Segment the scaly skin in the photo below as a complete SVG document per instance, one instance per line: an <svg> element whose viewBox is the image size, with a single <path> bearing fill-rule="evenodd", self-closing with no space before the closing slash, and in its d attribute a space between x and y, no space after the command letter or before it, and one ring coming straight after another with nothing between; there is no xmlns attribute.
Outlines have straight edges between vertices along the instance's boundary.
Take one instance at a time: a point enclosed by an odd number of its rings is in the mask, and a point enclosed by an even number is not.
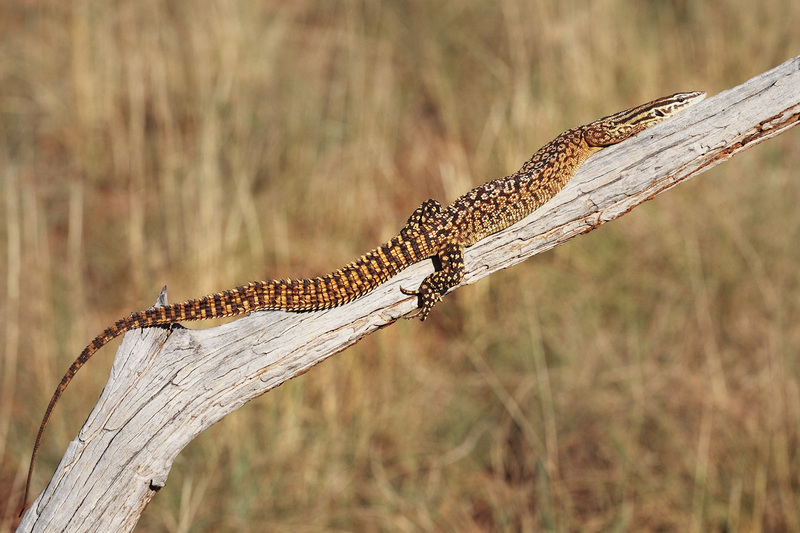
<svg viewBox="0 0 800 533"><path fill-rule="evenodd" d="M403 293L419 297L419 309L413 316L425 320L434 306L448 290L461 282L464 275L463 250L480 240L511 225L536 210L560 191L589 156L607 146L619 143L642 130L664 120L705 97L704 92L690 92L664 97L564 132L539 150L515 174L485 183L462 196L445 209L435 200L427 200L411 216L399 235L350 264L328 275L311 279L259 281L218 293L164 307L154 307L118 320L92 340L70 367L56 389L46 410L36 438L29 468L23 503L24 512L35 461L45 428L57 402L79 369L99 350L112 339L130 330L179 322L232 316L262 310L312 311L342 305L374 289L410 265L431 257L437 257L442 268L427 277L415 292L401 289Z"/></svg>

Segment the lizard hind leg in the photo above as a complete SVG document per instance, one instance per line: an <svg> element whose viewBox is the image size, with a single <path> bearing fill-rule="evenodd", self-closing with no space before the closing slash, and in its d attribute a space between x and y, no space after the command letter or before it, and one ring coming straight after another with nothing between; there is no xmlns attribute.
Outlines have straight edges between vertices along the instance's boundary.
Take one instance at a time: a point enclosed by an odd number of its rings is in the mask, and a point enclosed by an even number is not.
<svg viewBox="0 0 800 533"><path fill-rule="evenodd" d="M435 304L442 300L443 295L451 288L463 281L464 273L463 246L455 244L450 244L441 250L437 256L441 264L441 269L427 276L416 291L411 291L401 288L402 293L409 295L417 296L419 300L419 308L417 312L404 318L419 318L422 322L427 318Z"/></svg>
<svg viewBox="0 0 800 533"><path fill-rule="evenodd" d="M442 213L443 209L440 203L434 199L428 199L419 206L411 215L400 233L405 236L412 232L419 230L423 226Z"/></svg>

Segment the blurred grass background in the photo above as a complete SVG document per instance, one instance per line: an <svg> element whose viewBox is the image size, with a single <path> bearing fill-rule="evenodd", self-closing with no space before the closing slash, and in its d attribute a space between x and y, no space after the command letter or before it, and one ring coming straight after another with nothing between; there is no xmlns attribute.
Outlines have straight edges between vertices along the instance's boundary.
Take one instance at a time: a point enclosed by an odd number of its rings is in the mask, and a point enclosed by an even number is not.
<svg viewBox="0 0 800 533"><path fill-rule="evenodd" d="M567 128L677 90L705 90L715 95L800 53L800 4L795 0L532 2L521 1L188 1L0 0L0 277L0 367L0 503L5 528L19 503L32 441L49 396L68 365L95 334L121 315L150 306L165 282L175 302L254 280L323 274L396 234L414 208L430 196L446 203L479 183L513 172L540 146ZM800 531L800 278L799 133L795 128L580 239L448 296L427 323L400 322L246 406L206 432L184 451L139 524L140 531ZM32 489L39 493L100 393L114 354L112 346L87 365L59 405L45 438Z"/></svg>

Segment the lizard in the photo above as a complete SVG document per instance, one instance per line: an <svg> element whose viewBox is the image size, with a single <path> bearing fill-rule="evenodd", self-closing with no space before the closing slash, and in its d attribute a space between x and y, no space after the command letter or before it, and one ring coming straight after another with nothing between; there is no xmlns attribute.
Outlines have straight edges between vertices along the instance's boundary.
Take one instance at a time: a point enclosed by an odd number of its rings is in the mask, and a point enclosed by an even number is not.
<svg viewBox="0 0 800 533"><path fill-rule="evenodd" d="M371 291L412 264L431 258L437 263L437 270L425 278L416 290L400 289L405 295L418 297L418 310L410 318L426 319L433 308L449 290L460 283L464 276L464 249L522 219L540 207L562 189L588 157L605 147L619 143L641 131L668 118L705 97L705 92L695 91L666 96L566 131L541 148L515 173L483 184L462 195L446 208L434 199L427 200L415 210L397 236L345 266L327 275L308 279L284 279L251 282L236 288L171 305L149 308L118 320L93 339L70 366L52 396L39 427L31 457L23 499L23 512L28 498L35 461L45 428L60 397L77 372L93 355L114 338L130 330L196 320L228 317L263 310L310 311L340 306Z"/></svg>

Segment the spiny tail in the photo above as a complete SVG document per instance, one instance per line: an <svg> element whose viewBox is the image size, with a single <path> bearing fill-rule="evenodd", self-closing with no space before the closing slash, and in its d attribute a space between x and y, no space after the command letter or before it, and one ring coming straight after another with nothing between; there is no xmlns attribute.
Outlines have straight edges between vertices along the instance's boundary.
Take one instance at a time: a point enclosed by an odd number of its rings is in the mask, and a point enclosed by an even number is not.
<svg viewBox="0 0 800 533"><path fill-rule="evenodd" d="M44 432L56 404L77 372L93 355L114 338L130 330L179 322L233 316L259 310L278 309L293 311L304 311L324 309L342 305L372 290L405 268L434 254L433 243L428 235L418 234L400 235L342 268L324 276L307 279L259 281L222 292L163 307L154 307L119 320L91 341L69 368L54 392L43 417L35 442L29 467L20 517L25 509L35 462Z"/></svg>

